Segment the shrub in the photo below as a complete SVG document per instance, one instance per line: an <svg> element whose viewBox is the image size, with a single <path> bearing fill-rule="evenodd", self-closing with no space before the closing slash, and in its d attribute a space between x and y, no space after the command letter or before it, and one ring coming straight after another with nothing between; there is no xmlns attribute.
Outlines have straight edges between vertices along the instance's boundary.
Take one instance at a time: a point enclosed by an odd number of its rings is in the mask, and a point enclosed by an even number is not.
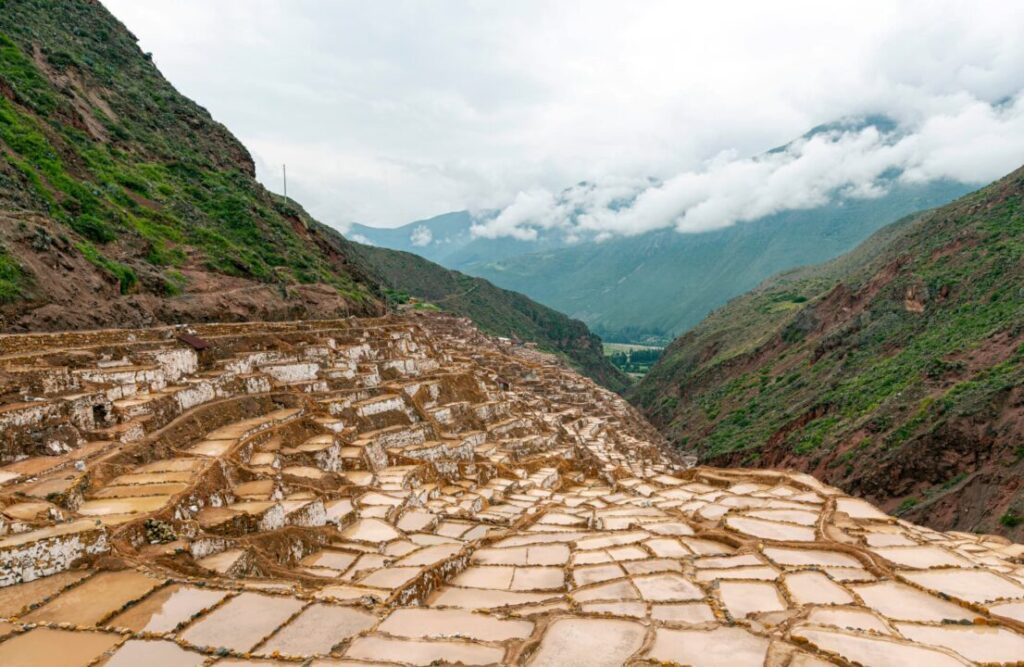
<svg viewBox="0 0 1024 667"><path fill-rule="evenodd" d="M1024 523L1024 516L1018 514L1011 510L1005 513L1000 517L999 521L1002 526L1009 528L1014 528L1018 526L1022 523Z"/></svg>

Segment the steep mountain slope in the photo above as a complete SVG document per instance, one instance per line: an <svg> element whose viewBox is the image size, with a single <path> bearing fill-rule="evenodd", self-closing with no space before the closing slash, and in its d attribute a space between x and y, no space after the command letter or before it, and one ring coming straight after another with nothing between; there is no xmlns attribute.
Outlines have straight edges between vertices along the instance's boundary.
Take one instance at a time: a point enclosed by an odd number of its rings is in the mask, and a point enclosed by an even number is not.
<svg viewBox="0 0 1024 667"><path fill-rule="evenodd" d="M59 3L17 0L5 2L0 13L0 197L5 211L2 223L2 311L7 328L56 328L219 318L327 316L382 313L383 303L377 290L350 261L351 249L346 241L326 238L301 222L293 205L273 197L254 180L253 162L245 148L203 109L176 92L135 44L135 38L98 3L80 0Z"/></svg>
<svg viewBox="0 0 1024 667"><path fill-rule="evenodd" d="M925 185L894 185L887 195L876 199L848 199L810 210L785 212L717 231L683 235L668 229L636 236L464 265L461 270L487 279L504 288L519 291L583 321L607 340L627 342L665 342L700 321L707 313L783 269L827 260L849 250L877 229L909 213L948 202L970 189L961 183L937 182Z"/></svg>
<svg viewBox="0 0 1024 667"><path fill-rule="evenodd" d="M906 219L881 230L854 251L827 264L786 273L731 302L674 342L631 397L677 446L713 463L800 468L913 519L938 527L1009 532L1019 537L1024 517L1024 269L1024 170L944 207Z"/></svg>
<svg viewBox="0 0 1024 667"><path fill-rule="evenodd" d="M384 285L391 283L380 267L401 274L405 268L400 254L370 266L354 243L311 219L296 202L268 193L254 178L253 162L243 145L203 109L178 93L137 46L134 37L98 3L84 0L55 3L30 0L0 2L0 329L12 331L146 325L173 322L314 318L382 314L386 308ZM479 300L458 309L487 328L511 332L568 355L581 370L619 390L626 384L602 354L592 335L578 324L518 295L503 293L501 298ZM459 278L432 264L417 270L433 274L432 298L443 299L437 285L456 287ZM498 324L511 321L508 303L534 318L502 329Z"/></svg>
<svg viewBox="0 0 1024 667"><path fill-rule="evenodd" d="M614 391L621 391L629 387L629 380L603 356L601 340L589 331L583 323L537 303L520 294L496 287L487 281L444 268L415 255L368 246L358 246L359 252L390 288L430 302L443 310L469 317L486 333L537 342L541 349L557 353L579 371Z"/></svg>

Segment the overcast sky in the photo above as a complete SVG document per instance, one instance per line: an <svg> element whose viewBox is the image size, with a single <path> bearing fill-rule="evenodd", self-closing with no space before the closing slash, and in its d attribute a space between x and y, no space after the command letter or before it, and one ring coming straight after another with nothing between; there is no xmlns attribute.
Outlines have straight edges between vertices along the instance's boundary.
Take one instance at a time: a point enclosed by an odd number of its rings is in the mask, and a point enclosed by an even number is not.
<svg viewBox="0 0 1024 667"><path fill-rule="evenodd" d="M529 237L539 228L563 227L609 235L671 226L687 232L719 227L784 208L816 205L836 191L851 196L877 196L877 176L896 166L911 180L951 177L982 184L1024 164L1024 1L995 1L717 2L562 0L469 1L185 0L104 0L173 83L229 127L253 152L262 182L280 192L280 164L288 164L290 193L320 219L343 229L348 222L393 226L453 210L505 209L498 218L481 223L478 234ZM901 123L899 136L867 131L832 133L767 160L750 158L793 139L818 124L867 113L886 113ZM607 205L621 196L634 202L626 208ZM567 223L566 206L585 212ZM593 185L558 195L581 180Z"/></svg>

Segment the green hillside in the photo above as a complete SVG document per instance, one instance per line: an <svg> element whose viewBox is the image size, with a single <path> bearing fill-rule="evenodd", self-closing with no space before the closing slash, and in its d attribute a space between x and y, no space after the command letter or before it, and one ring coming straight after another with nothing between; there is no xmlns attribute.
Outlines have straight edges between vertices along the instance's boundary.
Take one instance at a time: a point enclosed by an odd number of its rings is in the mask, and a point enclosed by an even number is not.
<svg viewBox="0 0 1024 667"><path fill-rule="evenodd" d="M854 251L830 263L786 273L729 302L667 348L661 360L633 391L631 398L676 445L713 463L798 467L852 492L880 501L885 508L938 527L1021 533L1014 518L1024 513L1024 392L1024 169L951 204L882 229Z"/></svg>
<svg viewBox="0 0 1024 667"><path fill-rule="evenodd" d="M408 294L447 311L471 318L483 331L496 335L536 342L541 349L558 354L579 371L611 389L621 392L629 385L628 378L618 371L603 354L601 340L590 332L584 324L516 293L498 288L487 281L444 268L415 255L361 245L359 251L373 269L379 273L391 291L392 297L403 301Z"/></svg>
<svg viewBox="0 0 1024 667"><path fill-rule="evenodd" d="M202 108L176 92L137 45L133 36L97 2L73 1L8 0L0 7L0 200L8 216L2 237L4 265L23 264L23 268L3 271L3 300L21 299L18 309L4 308L9 325L48 326L119 323L125 314L110 304L123 296L140 315L135 319L161 318L168 308L149 297L173 297L210 288L251 290L252 295L292 292L292 303L280 310L303 314L342 312L369 314L382 311L378 292L348 261L348 243L328 242L301 224L293 207L273 197L254 180L254 165L246 149ZM30 313L53 304L91 310L95 316L32 317ZM217 310L210 298L181 302L182 316L209 317ZM324 285L332 297L316 305L294 286ZM68 284L59 286L40 266L64 268Z"/></svg>

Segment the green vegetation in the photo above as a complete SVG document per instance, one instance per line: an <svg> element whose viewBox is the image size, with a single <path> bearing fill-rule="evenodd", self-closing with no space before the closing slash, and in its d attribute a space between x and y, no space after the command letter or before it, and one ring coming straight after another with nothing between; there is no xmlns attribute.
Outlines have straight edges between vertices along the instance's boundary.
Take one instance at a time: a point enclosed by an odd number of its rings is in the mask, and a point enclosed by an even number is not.
<svg viewBox="0 0 1024 667"><path fill-rule="evenodd" d="M911 497L903 500L897 508L895 512L897 516L904 514L908 511L912 509L920 503L919 499L915 497Z"/></svg>
<svg viewBox="0 0 1024 667"><path fill-rule="evenodd" d="M87 242L81 242L75 246L89 262L105 271L117 281L122 294L126 294L133 290L138 283L138 279L131 267L119 263L104 256L93 246Z"/></svg>
<svg viewBox="0 0 1024 667"><path fill-rule="evenodd" d="M1011 511L1002 515L999 520L1000 524L1007 528L1014 528L1024 523L1024 516Z"/></svg>
<svg viewBox="0 0 1024 667"><path fill-rule="evenodd" d="M0 303L13 301L21 297L25 278L23 273L17 262L6 253L2 247L0 247Z"/></svg>
<svg viewBox="0 0 1024 667"><path fill-rule="evenodd" d="M799 439L796 443L793 448L796 453L806 455L820 447L831 430L839 423L838 417L830 416L815 420L809 423L800 433Z"/></svg>
<svg viewBox="0 0 1024 667"><path fill-rule="evenodd" d="M883 229L852 252L829 263L783 273L717 311L668 347L660 360L629 396L673 441L713 463L726 464L759 460L799 462L811 471L826 463L828 480L855 492L861 488L878 498L908 498L909 484L916 484L935 503L946 493L956 493L969 472L987 470L986 484L1019 473L1019 440L1012 398L1024 381L1024 173L1019 172L936 211L910 217ZM999 516L994 507L986 510L990 527Z"/></svg>

